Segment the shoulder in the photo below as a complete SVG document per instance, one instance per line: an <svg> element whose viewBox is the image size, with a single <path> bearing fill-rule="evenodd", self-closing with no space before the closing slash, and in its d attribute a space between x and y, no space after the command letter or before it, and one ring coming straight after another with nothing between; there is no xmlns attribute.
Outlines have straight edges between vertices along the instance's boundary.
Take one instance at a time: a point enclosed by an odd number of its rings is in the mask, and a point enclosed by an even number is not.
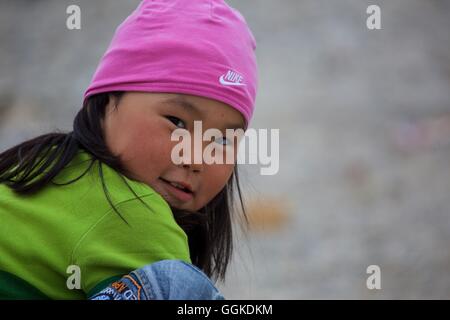
<svg viewBox="0 0 450 320"><path fill-rule="evenodd" d="M154 194L145 196L140 199L127 200L116 205L118 213L111 209L101 217L81 237L73 249L71 263L80 267L82 274L82 285L85 292L89 292L96 285L106 279L126 274L145 265L158 261L168 259L172 260L177 259L190 262L189 248L187 236L177 224L170 209L163 199ZM141 199L147 206L140 202Z"/></svg>

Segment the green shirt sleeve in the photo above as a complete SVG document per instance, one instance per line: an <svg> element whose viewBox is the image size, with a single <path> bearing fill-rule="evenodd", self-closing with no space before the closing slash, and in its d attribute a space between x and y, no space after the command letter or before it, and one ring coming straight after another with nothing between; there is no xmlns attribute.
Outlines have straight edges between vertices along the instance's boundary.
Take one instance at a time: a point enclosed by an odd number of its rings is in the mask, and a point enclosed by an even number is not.
<svg viewBox="0 0 450 320"><path fill-rule="evenodd" d="M115 277L119 277L143 266L158 261L166 259L178 259L190 263L189 250L187 236L174 220L171 210L161 197L155 193L140 198L148 205L146 206L138 199L127 200L115 205L127 224L112 208L93 224L75 245L72 256L73 264L79 266L81 273L81 289L87 294L91 294L93 288L97 288L99 284Z"/></svg>

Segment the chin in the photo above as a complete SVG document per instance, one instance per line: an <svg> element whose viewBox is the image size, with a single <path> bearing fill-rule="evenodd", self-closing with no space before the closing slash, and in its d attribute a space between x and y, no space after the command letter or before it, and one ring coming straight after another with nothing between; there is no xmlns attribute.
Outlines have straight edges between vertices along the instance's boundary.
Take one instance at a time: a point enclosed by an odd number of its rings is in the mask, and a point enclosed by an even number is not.
<svg viewBox="0 0 450 320"><path fill-rule="evenodd" d="M182 210L194 212L198 211L191 207L193 206L185 205L174 205L176 206L172 206L170 207L180 210Z"/></svg>

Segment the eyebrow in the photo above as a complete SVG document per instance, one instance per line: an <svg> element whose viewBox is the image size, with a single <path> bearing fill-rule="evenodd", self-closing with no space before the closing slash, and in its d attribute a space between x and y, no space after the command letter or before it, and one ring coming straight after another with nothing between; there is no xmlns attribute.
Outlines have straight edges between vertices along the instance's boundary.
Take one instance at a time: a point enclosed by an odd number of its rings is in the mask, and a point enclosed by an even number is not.
<svg viewBox="0 0 450 320"><path fill-rule="evenodd" d="M188 111L190 111L196 113L197 115L201 115L201 113L197 106L184 99L183 98L178 96L178 97L168 99L162 102L171 105L178 106L184 108Z"/></svg>
<svg viewBox="0 0 450 320"><path fill-rule="evenodd" d="M194 104L184 99L183 97L177 96L178 97L167 99L162 102L167 104L181 107L189 111L195 113L198 117L202 114L199 108ZM244 131L244 126L240 123L230 123L226 125L225 126L226 129L243 129Z"/></svg>

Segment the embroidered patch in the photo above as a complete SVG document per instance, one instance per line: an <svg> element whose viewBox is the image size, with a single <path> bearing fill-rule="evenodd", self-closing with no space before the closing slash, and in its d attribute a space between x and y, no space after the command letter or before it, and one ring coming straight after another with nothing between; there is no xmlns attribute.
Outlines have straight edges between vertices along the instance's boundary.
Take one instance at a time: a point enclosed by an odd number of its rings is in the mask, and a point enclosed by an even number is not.
<svg viewBox="0 0 450 320"><path fill-rule="evenodd" d="M130 274L123 277L118 281L114 282L104 289L90 298L90 300L141 300L142 288L137 278L132 274Z"/></svg>

